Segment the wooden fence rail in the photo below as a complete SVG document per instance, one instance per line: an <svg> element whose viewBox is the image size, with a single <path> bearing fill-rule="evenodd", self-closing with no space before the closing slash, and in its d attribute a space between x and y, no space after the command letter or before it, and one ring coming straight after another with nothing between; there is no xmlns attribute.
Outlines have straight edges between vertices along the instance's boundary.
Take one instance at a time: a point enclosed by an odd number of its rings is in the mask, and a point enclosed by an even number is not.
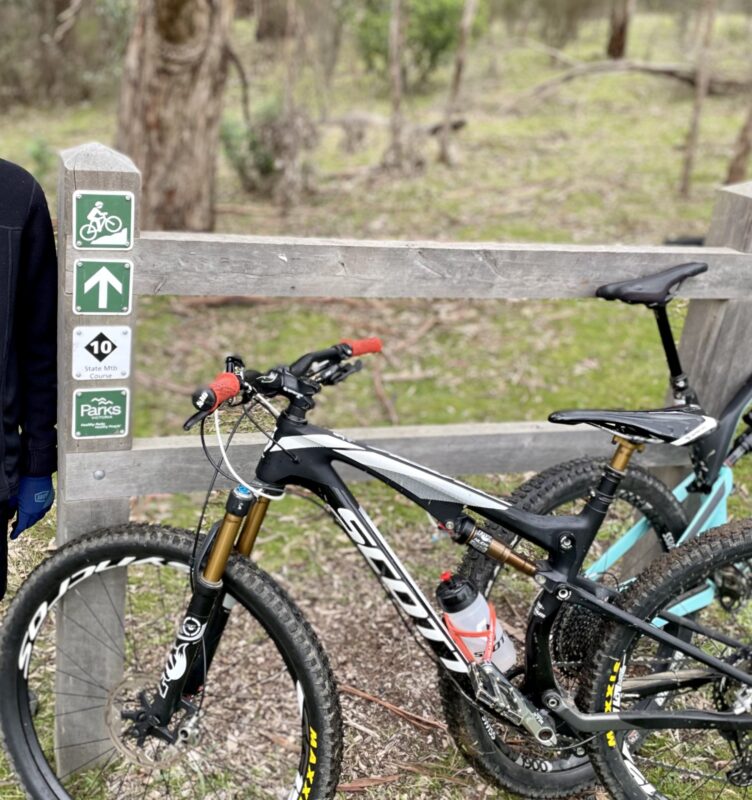
<svg viewBox="0 0 752 800"><path fill-rule="evenodd" d="M711 266L710 271L686 284L681 296L695 299L729 299L749 292L752 279L752 261L747 255L726 247L620 247L520 244L371 241L262 237L216 234L160 233L143 232L134 255L137 294L198 295L314 296L343 297L492 299L555 299L593 296L594 288L619 276L624 279L654 272L683 261L704 260Z"/></svg>
<svg viewBox="0 0 752 800"><path fill-rule="evenodd" d="M713 411L752 367L752 348L745 346L752 332L752 257L748 254L752 224L752 183L722 190L711 227L711 247L702 248L370 241L139 232L140 174L127 157L95 143L62 152L59 191L60 306L59 311L59 444L58 539L61 543L91 530L128 521L130 496L156 492L182 492L205 488L210 473L194 436L133 440L130 421L133 401L132 349L138 295L226 295L415 298L565 298L589 296L604 282L642 275L688 260L706 260L712 269L683 286L681 295L693 299L683 341L689 341L695 382L706 405ZM590 429L568 429L537 422L358 429L347 433L451 474L539 469L578 454L606 452L609 436ZM112 609L111 630L120 630L115 600L124 598L123 580L109 574L92 596L65 597L59 630L60 652L83 652L88 637L63 623L79 603ZM66 772L97 757L96 745L68 746L108 735L97 717L74 713L58 731L61 767ZM122 664L92 652L96 668L90 679L111 687L121 678ZM248 470L259 457L261 441L248 435L234 448L239 467ZM647 463L658 465L680 464L686 454L671 448L656 448L647 453ZM66 692L65 675L58 675L60 693ZM134 301L129 300L128 282L133 283Z"/></svg>

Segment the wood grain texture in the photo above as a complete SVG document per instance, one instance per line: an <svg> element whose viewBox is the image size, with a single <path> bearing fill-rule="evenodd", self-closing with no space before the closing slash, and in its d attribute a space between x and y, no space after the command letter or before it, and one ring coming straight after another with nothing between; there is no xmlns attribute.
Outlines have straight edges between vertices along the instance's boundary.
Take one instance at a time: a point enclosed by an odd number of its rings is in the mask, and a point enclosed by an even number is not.
<svg viewBox="0 0 752 800"><path fill-rule="evenodd" d="M691 300L680 346L680 355L683 367L697 391L704 408L711 414L718 414L752 371L752 348L747 345L752 339L752 300L746 292L738 292L725 301L713 300ZM747 253L752 252L752 181L719 190L708 238L708 244L728 246Z"/></svg>
<svg viewBox="0 0 752 800"><path fill-rule="evenodd" d="M523 422L349 429L340 432L352 440L364 442L450 475L518 472L541 469L571 458L587 455L611 455L610 434L587 427L563 427L544 422ZM157 493L204 491L208 486L212 471L201 450L197 437L176 436L134 440L133 451L73 454L66 459L73 499L82 501ZM238 435L230 451L231 462L240 475L252 477L266 441L262 435ZM688 464L686 451L666 446L649 448L641 458L645 464ZM342 471L347 480L361 480L368 477L354 470ZM93 476L100 471L105 473L99 480ZM224 488L231 484L219 482Z"/></svg>
<svg viewBox="0 0 752 800"><path fill-rule="evenodd" d="M711 270L682 287L681 296L716 299L752 295L752 257L729 248L641 247L373 241L144 232L134 251L137 294L365 297L536 298L590 297L602 283L636 277L691 260L708 261Z"/></svg>
<svg viewBox="0 0 752 800"><path fill-rule="evenodd" d="M128 158L104 146L94 143L62 151L58 190L58 251L60 262L58 314L58 444L59 452L57 526L57 543L62 544L81 535L129 521L129 500L123 497L110 499L105 503L95 496L86 501L74 501L75 478L71 478L67 466L71 454L92 451L105 452L130 448L132 438L77 440L72 437L72 400L75 388L98 389L132 387L132 378L115 381L74 381L71 370L73 330L77 325L115 324L134 327L134 316L76 316L72 309L72 285L65 275L71 275L75 258L118 258L112 251L74 251L71 246L73 193L78 190L132 191L136 199L134 237L138 236L138 199L140 195L140 173ZM83 765L94 767L107 751L109 732L98 702L82 695L104 695L121 680L123 643L122 625L125 591L125 574L108 573L61 599L62 614L58 614L56 690L56 741L58 748L58 767L62 774L68 774ZM98 609L98 626L107 631L106 647L86 633L86 627L94 625L90 609Z"/></svg>

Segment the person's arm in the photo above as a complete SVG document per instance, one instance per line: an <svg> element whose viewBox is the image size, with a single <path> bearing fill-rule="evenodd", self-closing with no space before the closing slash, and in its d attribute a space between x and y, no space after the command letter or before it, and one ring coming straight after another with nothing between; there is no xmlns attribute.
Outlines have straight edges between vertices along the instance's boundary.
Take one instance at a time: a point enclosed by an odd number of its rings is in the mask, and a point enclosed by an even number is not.
<svg viewBox="0 0 752 800"><path fill-rule="evenodd" d="M22 410L20 423L22 448L20 471L22 476L33 477L50 476L57 468L56 432L57 374L56 322L57 306L57 262L53 230L45 197L40 186L35 183L22 236L15 317L16 337Z"/></svg>

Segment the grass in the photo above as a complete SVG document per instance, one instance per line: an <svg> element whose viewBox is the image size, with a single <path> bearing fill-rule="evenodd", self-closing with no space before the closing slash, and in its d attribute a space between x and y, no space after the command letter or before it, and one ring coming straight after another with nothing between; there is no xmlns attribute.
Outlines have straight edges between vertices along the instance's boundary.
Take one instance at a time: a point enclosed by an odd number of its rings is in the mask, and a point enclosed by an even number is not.
<svg viewBox="0 0 752 800"><path fill-rule="evenodd" d="M745 110L740 98L708 97L691 197L683 200L676 193L692 99L692 90L667 80L635 75L612 75L575 81L541 102L527 102L504 112L524 91L558 71L548 56L509 40L500 27L472 48L464 94L468 125L455 139L456 167L436 165L434 142L422 143L425 166L408 175L374 171L387 144L386 130L371 127L359 152L343 153L337 125L323 125L319 144L308 157L315 170L316 192L286 214L264 198L245 196L224 157L219 162L218 202L243 206L243 212L219 215L219 230L242 233L459 240L655 243L672 234L705 234L715 195ZM385 388L402 424L542 419L554 408L581 406L651 407L662 404L667 376L654 323L648 311L591 301L519 302L262 302L244 307L191 308L175 299L143 298L139 310L134 428L136 436L176 434L190 410L187 398L193 387L213 376L226 352L239 352L260 369L347 335L383 335L388 359L382 365ZM325 633L328 650L354 655L326 624L327 613L353 602L369 573L359 572L343 534L308 505L291 498L273 506L256 555L298 598L300 582L330 583L345 563L363 582L338 583L326 598L301 597L306 612ZM35 170L45 147L59 149L94 140L112 143L115 127L115 96L89 104L57 109L4 109L0 124L0 154ZM438 569L454 564L459 551L435 533L422 513L381 486L360 483L355 492L408 565L417 560L416 577L430 594ZM315 420L326 427L389 424L369 376L367 371L322 396ZM362 72L347 46L329 101L330 119L357 108L388 117L388 100L381 86ZM470 790L439 778L443 774L478 784L450 749L430 776L407 777L397 785L368 789L370 797L467 797ZM631 56L665 62L683 60L685 49L669 16L639 14L630 41ZM255 45L252 27L241 22L233 34L259 103L279 90L282 72L269 50ZM727 13L719 17L714 55L718 69L744 75L748 59L745 18ZM136 500L133 517L193 527L197 513L198 497L152 497ZM406 101L409 121L419 124L440 119L450 70L445 66L425 92ZM15 587L42 556L55 521L49 518L12 548ZM600 59L606 32L603 23L591 23L565 52L580 60ZM752 465L737 468L739 491L730 504L734 516L749 516ZM507 492L521 476L483 477L476 480L491 491ZM225 114L239 119L240 84L231 74ZM57 176L49 169L40 176L54 209ZM393 731L388 718L381 721L390 741L410 748L406 734ZM428 333L407 352L398 345L425 325ZM362 752L352 744L348 769L357 776ZM373 688L402 699L401 690L374 679ZM671 311L678 332L687 309L675 302ZM315 96L312 75L304 73L301 95ZM371 721L349 705L350 720L369 728ZM338 662L338 675L347 677L351 664ZM389 653L395 642L378 640ZM419 755L437 754L437 743ZM361 734L349 725L350 741Z"/></svg>

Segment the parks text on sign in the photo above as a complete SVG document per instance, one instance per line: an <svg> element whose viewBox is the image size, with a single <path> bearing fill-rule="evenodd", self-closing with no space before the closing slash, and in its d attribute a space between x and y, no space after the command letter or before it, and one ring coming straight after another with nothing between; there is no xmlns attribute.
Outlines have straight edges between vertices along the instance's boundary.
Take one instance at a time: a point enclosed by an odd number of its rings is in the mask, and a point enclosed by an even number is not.
<svg viewBox="0 0 752 800"><path fill-rule="evenodd" d="M73 395L72 434L75 439L125 437L128 431L129 390L125 388L109 389L76 390Z"/></svg>

